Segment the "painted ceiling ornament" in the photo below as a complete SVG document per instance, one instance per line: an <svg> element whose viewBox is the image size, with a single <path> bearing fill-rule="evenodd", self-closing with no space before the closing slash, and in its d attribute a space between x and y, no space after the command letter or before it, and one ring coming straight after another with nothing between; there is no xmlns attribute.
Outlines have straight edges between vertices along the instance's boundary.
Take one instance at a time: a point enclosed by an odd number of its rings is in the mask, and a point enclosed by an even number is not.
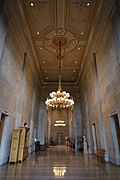
<svg viewBox="0 0 120 180"><path fill-rule="evenodd" d="M50 46L49 45L51 44L51 40L49 38L45 38L43 41L44 45Z"/></svg>
<svg viewBox="0 0 120 180"><path fill-rule="evenodd" d="M34 6L37 8L39 9L37 10L42 10L40 9L46 6L48 2L46 1L41 0L37 0L34 2Z"/></svg>
<svg viewBox="0 0 120 180"><path fill-rule="evenodd" d="M61 41L61 46L62 48L66 48L69 44L69 40L66 36L62 36L58 35L58 36L53 37L52 42L52 44L54 48L58 48L59 44L59 41Z"/></svg>
<svg viewBox="0 0 120 180"><path fill-rule="evenodd" d="M65 35L66 32L64 28L57 28L55 31L56 34L59 35Z"/></svg>
<svg viewBox="0 0 120 180"><path fill-rule="evenodd" d="M87 4L87 3L91 3L95 0L88 0L90 1L86 0L80 0L78 1L74 1L73 4L75 7L76 5L77 9L78 7L81 12L83 9L88 7Z"/></svg>

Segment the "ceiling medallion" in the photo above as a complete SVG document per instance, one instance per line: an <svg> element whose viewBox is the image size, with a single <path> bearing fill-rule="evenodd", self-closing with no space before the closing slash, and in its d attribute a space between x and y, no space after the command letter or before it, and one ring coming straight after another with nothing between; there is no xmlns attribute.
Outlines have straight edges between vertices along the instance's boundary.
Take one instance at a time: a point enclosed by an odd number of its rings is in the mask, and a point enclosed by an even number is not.
<svg viewBox="0 0 120 180"><path fill-rule="evenodd" d="M53 47L57 48L58 46L59 48L59 43L61 40L61 47L64 48L68 46L69 42L69 40L64 36L57 36L52 39L52 43Z"/></svg>
<svg viewBox="0 0 120 180"><path fill-rule="evenodd" d="M68 52L75 48L75 46L79 43L75 36L69 31L63 28L56 28L56 29L51 31L47 33L42 41L43 45L44 43L45 48L46 48L50 51L56 53L57 48L58 50L59 41L61 41L61 48L64 49L65 52Z"/></svg>

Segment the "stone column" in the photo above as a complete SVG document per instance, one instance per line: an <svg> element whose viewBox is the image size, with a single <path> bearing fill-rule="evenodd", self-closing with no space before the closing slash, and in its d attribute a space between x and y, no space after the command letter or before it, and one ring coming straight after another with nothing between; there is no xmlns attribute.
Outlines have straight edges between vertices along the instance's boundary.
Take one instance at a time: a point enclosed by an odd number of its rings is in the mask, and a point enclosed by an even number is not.
<svg viewBox="0 0 120 180"><path fill-rule="evenodd" d="M51 133L51 114L52 116L51 111L52 113L51 109L48 108L47 111L47 133L46 131L47 135L46 133L47 138L47 142L49 146L50 145L50 141Z"/></svg>
<svg viewBox="0 0 120 180"><path fill-rule="evenodd" d="M101 148L102 148L106 149L106 152L107 152L107 147L106 138L105 131L104 122L102 108L101 96L100 91L100 86L98 74L97 65L96 58L96 54L93 54L94 62L93 60L93 65L94 79L95 83L96 97L98 108L98 116L99 120L98 122L100 137L100 144ZM107 154L106 153L106 160L107 162L108 160Z"/></svg>
<svg viewBox="0 0 120 180"><path fill-rule="evenodd" d="M88 153L92 154L90 153L92 153L92 149L91 138L91 131L90 127L91 129L91 124L89 116L89 111L88 102L88 98L87 93L84 93L85 102L85 106L86 118L87 118L86 123L86 136L88 144Z"/></svg>
<svg viewBox="0 0 120 180"><path fill-rule="evenodd" d="M30 125L30 132L29 145L29 153L33 152L34 138L34 116L35 108L35 104L36 94L34 89L33 93L32 104L31 116Z"/></svg>
<svg viewBox="0 0 120 180"><path fill-rule="evenodd" d="M69 118L69 137L72 138L73 138L73 112L71 108L68 110Z"/></svg>
<svg viewBox="0 0 120 180"><path fill-rule="evenodd" d="M20 90L18 100L17 110L16 117L15 128L19 128L21 124L22 112L21 113L22 109L23 98L25 85L26 78L26 74L27 60L27 53L24 53L24 59L23 63L22 72L20 84Z"/></svg>
<svg viewBox="0 0 120 180"><path fill-rule="evenodd" d="M74 93L74 99L75 103L73 107L74 112L73 110L74 114L74 125L75 139L75 149L77 150L78 145L77 144L77 139L80 137L82 137L82 126L81 117L80 104L78 91L75 95Z"/></svg>
<svg viewBox="0 0 120 180"><path fill-rule="evenodd" d="M45 128L46 114L46 108L45 101L41 100L43 101L40 101L39 114L38 124L37 137L40 142L40 144L44 145L45 143Z"/></svg>
<svg viewBox="0 0 120 180"><path fill-rule="evenodd" d="M48 111L48 117L47 115L48 119L47 117L48 125L48 144L50 144L51 130L51 122L52 118L51 114L52 116L51 112L52 113L51 109L48 109L47 113Z"/></svg>

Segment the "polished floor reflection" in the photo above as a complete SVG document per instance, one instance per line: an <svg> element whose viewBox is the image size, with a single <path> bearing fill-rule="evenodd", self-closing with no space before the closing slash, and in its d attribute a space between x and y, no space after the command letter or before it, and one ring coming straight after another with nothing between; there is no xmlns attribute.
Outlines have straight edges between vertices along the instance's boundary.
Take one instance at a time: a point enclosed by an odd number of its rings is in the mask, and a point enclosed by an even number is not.
<svg viewBox="0 0 120 180"><path fill-rule="evenodd" d="M20 179L22 180L27 179L36 180L34 179L45 180L61 179L70 180L85 180L89 179L94 180L100 179L105 180L120 180L120 167L118 167L112 164L108 163L98 163L95 157L93 156L84 155L69 148L67 148L63 146L57 146L55 147L51 147L46 150L48 151L40 151L29 156L24 162L15 164L8 164L1 166L0 167L0 180L12 179L16 180Z"/></svg>

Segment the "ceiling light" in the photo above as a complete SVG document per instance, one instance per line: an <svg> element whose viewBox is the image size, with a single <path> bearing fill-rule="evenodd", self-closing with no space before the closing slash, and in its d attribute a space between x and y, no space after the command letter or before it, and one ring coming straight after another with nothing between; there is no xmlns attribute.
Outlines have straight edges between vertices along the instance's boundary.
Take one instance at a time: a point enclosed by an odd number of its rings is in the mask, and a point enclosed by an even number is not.
<svg viewBox="0 0 120 180"><path fill-rule="evenodd" d="M43 64L45 64L45 61L43 61Z"/></svg>
<svg viewBox="0 0 120 180"><path fill-rule="evenodd" d="M49 98L47 98L46 102L45 100L46 105L48 108L59 109L68 108L73 106L74 102L72 98L71 99L70 94L65 91L62 91L61 84L61 59L62 58L61 53L61 40L59 40L59 51L58 55L59 73L59 79L58 88L57 92L53 92L49 94ZM65 124L63 125L60 124L62 123L59 123L54 126L65 126Z"/></svg>
<svg viewBox="0 0 120 180"><path fill-rule="evenodd" d="M34 5L32 1L30 4L33 8Z"/></svg>
<svg viewBox="0 0 120 180"><path fill-rule="evenodd" d="M91 5L90 4L90 2L87 2L87 6Z"/></svg>
<svg viewBox="0 0 120 180"><path fill-rule="evenodd" d="M75 70L72 71L75 72Z"/></svg>
<svg viewBox="0 0 120 180"><path fill-rule="evenodd" d="M51 39L47 38L44 38L43 43L46 45L50 45L51 43Z"/></svg>
<svg viewBox="0 0 120 180"><path fill-rule="evenodd" d="M75 61L75 64L77 64L77 61Z"/></svg>
<svg viewBox="0 0 120 180"><path fill-rule="evenodd" d="M81 36L82 35L85 33L81 32Z"/></svg>
<svg viewBox="0 0 120 180"><path fill-rule="evenodd" d="M48 77L45 78L48 79Z"/></svg>
<svg viewBox="0 0 120 180"><path fill-rule="evenodd" d="M56 123L58 124L54 124L54 126L66 126L66 124L60 124Z"/></svg>
<svg viewBox="0 0 120 180"><path fill-rule="evenodd" d="M63 123L65 122L61 120L57 120L59 121L56 121L56 123Z"/></svg>
<svg viewBox="0 0 120 180"><path fill-rule="evenodd" d="M78 47L78 51L79 50L82 48Z"/></svg>
<svg viewBox="0 0 120 180"><path fill-rule="evenodd" d="M65 125L64 121L59 120L55 122L54 126L66 126L66 123Z"/></svg>
<svg viewBox="0 0 120 180"><path fill-rule="evenodd" d="M42 47L40 47L40 50L42 50Z"/></svg>
<svg viewBox="0 0 120 180"><path fill-rule="evenodd" d="M38 35L41 33L37 32Z"/></svg>

